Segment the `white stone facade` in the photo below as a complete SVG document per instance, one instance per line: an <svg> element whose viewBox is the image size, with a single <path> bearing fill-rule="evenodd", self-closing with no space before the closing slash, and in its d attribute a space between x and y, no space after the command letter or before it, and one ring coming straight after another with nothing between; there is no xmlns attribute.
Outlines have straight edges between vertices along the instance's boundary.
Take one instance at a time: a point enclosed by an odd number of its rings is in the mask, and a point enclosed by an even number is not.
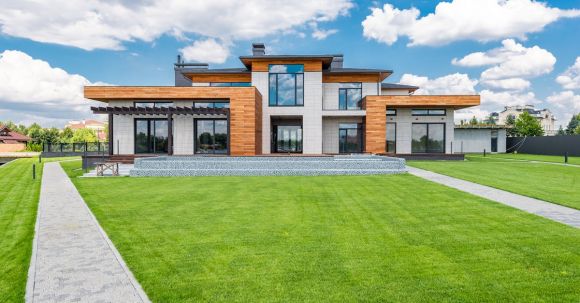
<svg viewBox="0 0 580 303"><path fill-rule="evenodd" d="M454 144L455 148L454 153L483 153L484 149L487 152L492 152L492 146L491 139L494 132L497 134L497 153L506 153L506 129L474 128L455 128L455 137Z"/></svg>

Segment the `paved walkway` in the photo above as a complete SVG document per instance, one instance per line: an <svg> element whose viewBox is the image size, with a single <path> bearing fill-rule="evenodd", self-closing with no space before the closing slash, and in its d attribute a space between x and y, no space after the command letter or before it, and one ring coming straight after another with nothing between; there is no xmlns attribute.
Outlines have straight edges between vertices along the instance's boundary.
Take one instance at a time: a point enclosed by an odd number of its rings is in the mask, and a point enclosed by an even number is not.
<svg viewBox="0 0 580 303"><path fill-rule="evenodd" d="M580 211L575 209L524 196L512 193L502 190L459 179L428 171L413 167L407 166L409 173L422 178L478 196L494 201L537 215L565 224L578 228L580 228Z"/></svg>
<svg viewBox="0 0 580 303"><path fill-rule="evenodd" d="M121 257L96 220L72 183L58 163L46 163L44 167L40 198L32 256L26 292L26 302L149 302L148 298L125 264Z"/></svg>

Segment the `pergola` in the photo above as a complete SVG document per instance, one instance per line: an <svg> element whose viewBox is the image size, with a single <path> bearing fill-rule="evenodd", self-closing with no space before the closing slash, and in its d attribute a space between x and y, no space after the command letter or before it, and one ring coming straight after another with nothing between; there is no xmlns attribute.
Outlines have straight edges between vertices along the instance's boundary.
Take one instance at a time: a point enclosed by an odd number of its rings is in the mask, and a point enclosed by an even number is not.
<svg viewBox="0 0 580 303"><path fill-rule="evenodd" d="M168 154L173 155L173 115L225 115L227 119L227 124L228 134L230 133L230 110L227 108L207 108L185 107L115 107L90 107L94 114L109 114L109 155L113 155L113 115L167 115L168 127ZM228 152L229 150L230 140L228 135Z"/></svg>

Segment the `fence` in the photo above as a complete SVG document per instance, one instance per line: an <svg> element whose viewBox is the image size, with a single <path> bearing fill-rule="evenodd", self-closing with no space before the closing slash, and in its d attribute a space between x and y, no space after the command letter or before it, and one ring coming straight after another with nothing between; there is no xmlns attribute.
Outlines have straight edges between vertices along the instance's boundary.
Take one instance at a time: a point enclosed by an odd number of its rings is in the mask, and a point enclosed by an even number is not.
<svg viewBox="0 0 580 303"><path fill-rule="evenodd" d="M530 137L507 137L506 152L514 152L530 154L551 155L557 155L562 156L567 153L570 156L580 156L580 135L567 135L563 136L552 136Z"/></svg>
<svg viewBox="0 0 580 303"><path fill-rule="evenodd" d="M83 155L104 155L108 154L108 142L79 142L77 143L43 143L42 150L42 157L76 156Z"/></svg>

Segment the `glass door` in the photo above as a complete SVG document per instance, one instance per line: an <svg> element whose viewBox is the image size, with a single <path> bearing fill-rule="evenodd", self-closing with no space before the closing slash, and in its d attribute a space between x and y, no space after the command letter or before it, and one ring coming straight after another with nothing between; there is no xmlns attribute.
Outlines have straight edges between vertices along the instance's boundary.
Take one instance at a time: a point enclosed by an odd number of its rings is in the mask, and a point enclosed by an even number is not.
<svg viewBox="0 0 580 303"><path fill-rule="evenodd" d="M302 126L288 126L278 125L273 127L275 128L273 135L273 142L275 142L274 147L274 152L281 153L302 153Z"/></svg>
<svg viewBox="0 0 580 303"><path fill-rule="evenodd" d="M135 144L135 154L159 154L168 153L168 121L165 119L135 119L135 132L134 136Z"/></svg>
<svg viewBox="0 0 580 303"><path fill-rule="evenodd" d="M227 154L228 150L228 137L227 120L223 119L195 119L195 154Z"/></svg>
<svg viewBox="0 0 580 303"><path fill-rule="evenodd" d="M347 124L339 124L339 153L362 153L362 130L360 124L356 123L351 123Z"/></svg>

